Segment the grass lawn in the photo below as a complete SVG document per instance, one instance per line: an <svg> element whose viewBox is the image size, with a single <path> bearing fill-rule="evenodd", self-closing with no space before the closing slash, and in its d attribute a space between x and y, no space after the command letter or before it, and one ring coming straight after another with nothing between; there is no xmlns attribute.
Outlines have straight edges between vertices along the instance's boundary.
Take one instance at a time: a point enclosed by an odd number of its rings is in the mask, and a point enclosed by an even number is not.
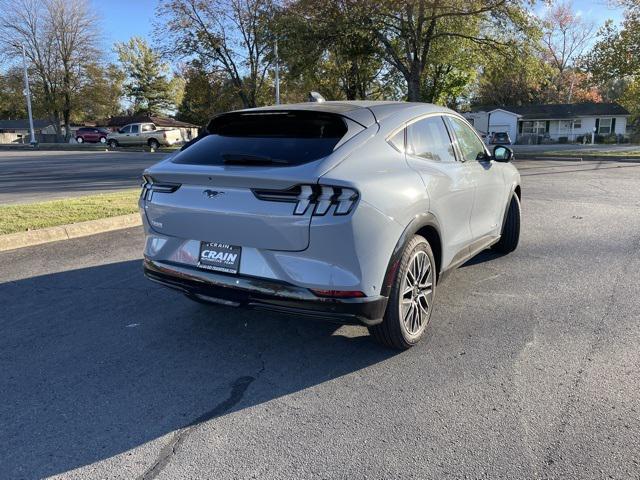
<svg viewBox="0 0 640 480"><path fill-rule="evenodd" d="M0 234L6 234L67 224L134 213L138 211L137 205L140 189L133 189L120 192L94 195L35 203L0 206Z"/></svg>

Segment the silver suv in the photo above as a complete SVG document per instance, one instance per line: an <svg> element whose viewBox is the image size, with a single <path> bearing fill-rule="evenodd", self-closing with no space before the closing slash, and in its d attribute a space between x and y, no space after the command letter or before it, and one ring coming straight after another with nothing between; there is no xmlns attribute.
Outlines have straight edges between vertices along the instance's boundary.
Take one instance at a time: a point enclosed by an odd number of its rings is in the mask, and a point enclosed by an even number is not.
<svg viewBox="0 0 640 480"><path fill-rule="evenodd" d="M428 104L389 102L322 102L267 107L226 113L212 119L203 134L172 156L146 170L140 204L146 235L144 267L147 278L183 292L193 300L231 306L245 306L365 325L379 342L398 349L410 348L424 336L433 308L435 290L449 272L489 246L504 254L517 248L520 225L520 178L507 147L497 145L491 153L465 119L452 110Z"/></svg>

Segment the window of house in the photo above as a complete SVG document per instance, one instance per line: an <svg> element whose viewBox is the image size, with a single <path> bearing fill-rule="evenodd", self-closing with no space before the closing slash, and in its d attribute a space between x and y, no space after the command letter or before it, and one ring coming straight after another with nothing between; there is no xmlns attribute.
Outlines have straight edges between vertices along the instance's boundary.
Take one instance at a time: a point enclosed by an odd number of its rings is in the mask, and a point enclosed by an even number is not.
<svg viewBox="0 0 640 480"><path fill-rule="evenodd" d="M610 118L604 118L599 120L599 126L598 133L606 135L611 133L611 127L612 119Z"/></svg>
<svg viewBox="0 0 640 480"><path fill-rule="evenodd" d="M546 131L546 121L524 121L522 125L522 134L536 134L543 135Z"/></svg>
<svg viewBox="0 0 640 480"><path fill-rule="evenodd" d="M582 121L581 119L577 119L573 121L573 128L576 129L581 129L582 127Z"/></svg>
<svg viewBox="0 0 640 480"><path fill-rule="evenodd" d="M456 160L452 144L449 135L442 118L438 116L423 119L411 124L407 129L407 145L408 153L422 158L444 162L453 162Z"/></svg>

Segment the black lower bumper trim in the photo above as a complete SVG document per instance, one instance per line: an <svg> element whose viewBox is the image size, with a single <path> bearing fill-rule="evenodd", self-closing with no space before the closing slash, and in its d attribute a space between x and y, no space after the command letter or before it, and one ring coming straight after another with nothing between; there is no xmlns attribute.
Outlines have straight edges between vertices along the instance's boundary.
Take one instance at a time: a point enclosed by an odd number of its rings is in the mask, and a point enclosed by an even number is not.
<svg viewBox="0 0 640 480"><path fill-rule="evenodd" d="M233 306L243 306L305 316L320 318L344 324L362 324L370 326L381 322L386 308L387 296L342 299L317 297L307 289L279 281L242 276L236 276L198 270L192 267L165 262L155 262L145 258L144 263L144 272L147 278L161 284L181 291L201 301Z"/></svg>

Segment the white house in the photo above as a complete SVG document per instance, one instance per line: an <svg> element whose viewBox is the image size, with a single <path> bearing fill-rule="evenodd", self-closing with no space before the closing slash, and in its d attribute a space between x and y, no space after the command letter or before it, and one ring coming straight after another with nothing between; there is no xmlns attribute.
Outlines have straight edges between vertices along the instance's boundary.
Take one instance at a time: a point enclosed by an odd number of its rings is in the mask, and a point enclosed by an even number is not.
<svg viewBox="0 0 640 480"><path fill-rule="evenodd" d="M577 104L559 104L515 106L496 108L476 108L464 115L481 134L490 134L494 132L508 132L512 142L523 144L552 143L591 143L592 138L597 142L605 140L618 141L626 135L629 112L617 103L581 103Z"/></svg>
<svg viewBox="0 0 640 480"><path fill-rule="evenodd" d="M514 142L517 136L518 121L520 115L511 111L501 108L474 111L464 114L468 121L484 136L496 132L505 132L509 134L510 139Z"/></svg>

